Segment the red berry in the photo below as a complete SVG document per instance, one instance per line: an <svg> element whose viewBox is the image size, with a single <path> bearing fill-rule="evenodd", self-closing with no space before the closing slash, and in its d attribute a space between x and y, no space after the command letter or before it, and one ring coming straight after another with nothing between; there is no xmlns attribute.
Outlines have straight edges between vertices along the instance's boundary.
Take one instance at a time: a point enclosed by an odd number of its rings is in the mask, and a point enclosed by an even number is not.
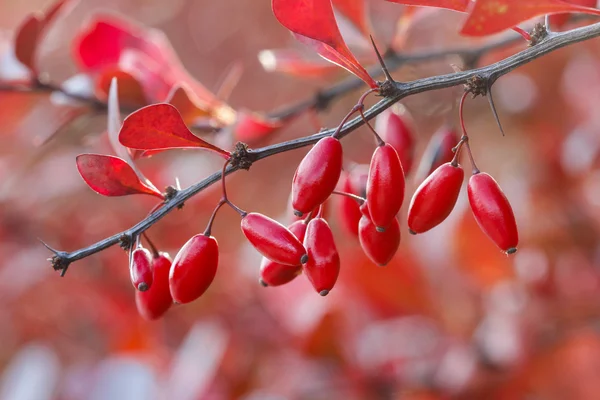
<svg viewBox="0 0 600 400"><path fill-rule="evenodd" d="M139 314L144 318L148 320L154 320L160 318L171 307L173 300L170 293L169 284L169 273L172 263L171 259L167 253L161 253L152 260L152 266L154 273L154 280L150 289L144 292L136 291L136 303Z"/></svg>
<svg viewBox="0 0 600 400"><path fill-rule="evenodd" d="M513 211L508 200L496 181L492 177L486 173L475 173L470 179L468 185L468 196L470 205L474 216L479 226L482 230L500 249L509 254L517 252L518 238L518 233L515 219Z"/></svg>
<svg viewBox="0 0 600 400"><path fill-rule="evenodd" d="M151 262L152 257L149 251L142 247L138 247L132 253L130 267L130 276L133 286L140 291L145 291L149 289L153 282L153 274Z"/></svg>
<svg viewBox="0 0 600 400"><path fill-rule="evenodd" d="M412 169L414 160L415 142L410 126L410 116L405 109L400 110L396 107L391 107L377 116L375 129L383 140L391 145L396 151L400 159L405 174L409 174Z"/></svg>
<svg viewBox="0 0 600 400"><path fill-rule="evenodd" d="M426 148L417 172L416 176L419 181L423 180L430 175L438 168L445 163L451 162L454 156L453 148L458 143L459 139L458 135L454 129L447 126L442 126L432 137Z"/></svg>
<svg viewBox="0 0 600 400"><path fill-rule="evenodd" d="M322 218L315 218L308 223L304 243L308 256L308 260L303 267L304 272L311 283L318 293L323 296L327 295L334 286L338 278L340 267L340 258L334 240L332 231L326 221Z"/></svg>
<svg viewBox="0 0 600 400"><path fill-rule="evenodd" d="M248 213L242 219L241 224L241 228L244 234L251 244L265 257L277 263L294 266L299 266L306 261L306 251L302 244L292 232L280 223L260 213Z"/></svg>
<svg viewBox="0 0 600 400"><path fill-rule="evenodd" d="M262 258L260 269L260 277L259 282L264 286L279 286L290 282L298 276L302 271L302 266L292 266L276 263L264 257Z"/></svg>
<svg viewBox="0 0 600 400"><path fill-rule="evenodd" d="M363 216L360 221L359 226L359 238L361 246L366 255L376 264L380 266L386 266L396 253L400 244L401 236L398 220L395 218L389 226L384 232L377 231L376 227L373 223L367 216Z"/></svg>
<svg viewBox="0 0 600 400"><path fill-rule="evenodd" d="M455 205L458 198L464 177L464 172L460 165L455 166L450 163L446 163L435 170L417 189L411 200L408 213L408 223L409 231L413 234L422 233L428 231L442 222L448 217Z"/></svg>
<svg viewBox="0 0 600 400"><path fill-rule="evenodd" d="M169 279L170 292L174 301L182 304L191 302L201 296L208 288L212 282L216 274L218 263L218 243L214 237L199 234L192 237L179 251L176 255L170 270Z"/></svg>
<svg viewBox="0 0 600 400"><path fill-rule="evenodd" d="M404 198L405 180L404 173L397 154L393 147L389 143L378 147L373 154L370 166L366 193L371 219L380 231L384 229L393 221L400 209Z"/></svg>
<svg viewBox="0 0 600 400"><path fill-rule="evenodd" d="M304 158L298 167L294 176L292 186L292 204L296 215L300 216L311 211L324 202L331 194L335 188L340 176L342 168L342 146L338 139L330 137L325 137L317 142Z"/></svg>
<svg viewBox="0 0 600 400"><path fill-rule="evenodd" d="M360 203L355 199L345 196L340 196L340 203L337 209L339 213L341 224L348 232L356 236L358 235L358 225L362 214L360 210ZM344 179L342 187L342 191L348 193L357 195L363 197L366 195L366 185L368 177L368 166L359 165L353 169Z"/></svg>
<svg viewBox="0 0 600 400"><path fill-rule="evenodd" d="M282 285L291 281L302 272L302 266L290 266L274 262L263 256L260 269L260 281L263 286L277 286ZM301 242L304 240L307 224L302 221L296 221L287 228L296 236L296 238Z"/></svg>

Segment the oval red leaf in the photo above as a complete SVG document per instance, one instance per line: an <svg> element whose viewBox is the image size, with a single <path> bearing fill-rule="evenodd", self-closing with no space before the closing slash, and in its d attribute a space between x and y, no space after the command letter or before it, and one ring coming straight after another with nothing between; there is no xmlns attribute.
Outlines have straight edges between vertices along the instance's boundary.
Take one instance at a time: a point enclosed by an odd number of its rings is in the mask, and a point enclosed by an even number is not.
<svg viewBox="0 0 600 400"><path fill-rule="evenodd" d="M185 124L179 112L174 106L164 103L152 105L142 108L131 114L124 121L119 136L119 140L124 146L135 149L144 150L154 150L184 148L202 148L216 152L226 158L229 158L230 153L199 138L190 131Z"/></svg>
<svg viewBox="0 0 600 400"><path fill-rule="evenodd" d="M134 194L146 194L155 196L164 199L163 195L155 189L148 186L143 183L130 165L122 159L114 156L95 154L82 154L76 157L77 168L81 176L91 189L104 196L122 196Z"/></svg>
<svg viewBox="0 0 600 400"><path fill-rule="evenodd" d="M310 45L316 48L321 56L343 67L364 81L372 88L378 87L375 81L360 64L348 48L343 39L336 22L331 1L315 0L272 0L272 8L275 16L281 24L294 33L319 43L321 46Z"/></svg>

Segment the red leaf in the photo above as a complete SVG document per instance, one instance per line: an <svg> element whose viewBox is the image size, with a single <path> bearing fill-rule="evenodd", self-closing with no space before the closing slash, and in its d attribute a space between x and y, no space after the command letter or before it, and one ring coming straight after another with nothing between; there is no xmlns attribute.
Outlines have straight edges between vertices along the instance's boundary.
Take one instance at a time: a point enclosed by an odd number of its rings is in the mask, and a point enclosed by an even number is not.
<svg viewBox="0 0 600 400"><path fill-rule="evenodd" d="M376 82L358 62L345 43L337 25L330 0L272 0L273 13L280 23L295 34L308 38L319 43L318 47L313 45L321 56L343 67L363 80L372 88L378 87Z"/></svg>
<svg viewBox="0 0 600 400"><path fill-rule="evenodd" d="M470 14L463 26L460 33L464 35L475 36L483 36L497 33L540 15L560 13L583 13L600 15L600 10L568 3L560 0L538 0L534 1L512 0L478 0L471 9Z"/></svg>
<svg viewBox="0 0 600 400"><path fill-rule="evenodd" d="M470 4L470 0L386 0L389 2L412 6L423 6L447 9L462 12L466 12Z"/></svg>
<svg viewBox="0 0 600 400"><path fill-rule="evenodd" d="M333 6L354 24L360 31L364 35L368 37L371 31L370 23L369 22L365 0L332 0Z"/></svg>
<svg viewBox="0 0 600 400"><path fill-rule="evenodd" d="M270 120L258 114L245 111L240 111L238 114L238 120L234 129L234 136L238 141L247 142L254 142L267 136L283 126L282 122L278 120Z"/></svg>
<svg viewBox="0 0 600 400"><path fill-rule="evenodd" d="M190 91L204 103L210 105L211 116L217 120L221 125L230 125L235 119L235 112L190 75L181 63L173 47L161 31L140 26L128 20L111 16L95 16L84 31L75 39L73 49L74 57L81 70L89 72L97 72L109 67L119 66L123 70L135 77L141 84L151 101L164 101L173 86L183 83L189 87Z"/></svg>
<svg viewBox="0 0 600 400"><path fill-rule="evenodd" d="M78 170L83 179L91 189L104 196L121 196L135 194L146 194L155 196L163 199L162 194L155 189L144 184L129 164L122 159L114 156L95 154L80 154L76 159Z"/></svg>
<svg viewBox="0 0 600 400"><path fill-rule="evenodd" d="M65 5L70 0L58 0L49 8L45 14L38 13L30 14L23 22L17 30L15 41L15 55L18 60L27 67L35 75L37 75L36 61L35 59L38 45L42 38L48 26L54 19L57 14Z"/></svg>
<svg viewBox="0 0 600 400"><path fill-rule="evenodd" d="M129 73L114 67L110 67L102 72L96 79L95 86L96 95L100 100L105 101L108 99L108 95L112 80L116 78L119 84L119 93L118 97L119 101L127 106L134 106L147 105L148 101L141 85L139 81Z"/></svg>
<svg viewBox="0 0 600 400"><path fill-rule="evenodd" d="M144 150L154 150L180 148L204 148L215 152L229 159L230 153L199 138L190 131L185 124L180 114L174 106L164 103L148 106L136 111L128 116L123 123L119 136L119 140L124 146L135 149Z"/></svg>
<svg viewBox="0 0 600 400"><path fill-rule="evenodd" d="M300 77L319 77L326 76L332 73L337 67L319 57L314 56L312 59L303 55L302 53L292 49L275 49L271 50L262 50L258 57L261 64L266 71L270 72L274 71Z"/></svg>

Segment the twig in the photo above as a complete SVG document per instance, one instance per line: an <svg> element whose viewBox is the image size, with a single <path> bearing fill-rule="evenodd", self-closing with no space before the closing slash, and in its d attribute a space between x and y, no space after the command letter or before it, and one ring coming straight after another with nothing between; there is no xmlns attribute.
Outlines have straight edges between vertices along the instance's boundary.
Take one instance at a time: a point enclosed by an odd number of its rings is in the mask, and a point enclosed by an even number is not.
<svg viewBox="0 0 600 400"><path fill-rule="evenodd" d="M395 93L380 101L365 112L365 119L358 117L351 120L339 131L338 137L342 138L363 125L365 120L370 120L403 98L420 93L451 87L467 83L473 76L478 76L491 82L495 82L499 77L546 54L566 46L600 36L600 23L561 33L552 33L545 40L514 55L491 65L469 71L464 71L421 79L409 82L397 82ZM56 254L51 260L55 269L64 270L73 262L91 255L119 243L124 238L136 237L148 229L171 211L192 197L221 179L222 173L220 170L199 182L178 192L160 208L132 227L87 247L70 252L59 251L51 249ZM329 129L310 136L296 139L249 151L247 155L247 161L254 162L282 153L314 144L322 138L333 134L337 129ZM224 171L226 175L236 171L240 168L231 166Z"/></svg>

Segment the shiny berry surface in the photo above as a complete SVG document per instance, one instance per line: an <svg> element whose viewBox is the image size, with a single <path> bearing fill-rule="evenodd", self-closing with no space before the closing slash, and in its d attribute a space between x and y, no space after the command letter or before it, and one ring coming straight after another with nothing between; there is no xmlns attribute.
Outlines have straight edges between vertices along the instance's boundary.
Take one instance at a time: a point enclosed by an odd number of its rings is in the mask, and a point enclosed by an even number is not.
<svg viewBox="0 0 600 400"><path fill-rule="evenodd" d="M171 306L173 301L170 293L169 284L169 274L172 263L170 256L166 253L160 253L158 256L152 259L152 266L154 273L154 278L153 283L149 290L144 292L136 291L136 304L138 312L142 317L148 320L154 320L159 318L166 313Z"/></svg>
<svg viewBox="0 0 600 400"><path fill-rule="evenodd" d="M205 236L204 234L197 234L187 241L176 255L171 267L169 277L169 284L171 296L175 302L183 304L191 302L201 296L208 288L212 282L216 274L219 256L218 249L218 243L214 237Z"/></svg>
<svg viewBox="0 0 600 400"><path fill-rule="evenodd" d="M380 266L384 266L388 264L390 260L394 257L399 247L401 239L400 227L397 218L392 222L384 232L378 231L373 223L367 216L363 216L360 221L359 226L359 238L362 249L372 262Z"/></svg>
<svg viewBox="0 0 600 400"><path fill-rule="evenodd" d="M327 295L334 286L337 280L340 269L340 258L334 240L333 234L327 222L322 218L315 218L308 223L304 242L308 255L308 261L303 267L303 271L317 292L323 296Z"/></svg>
<svg viewBox="0 0 600 400"><path fill-rule="evenodd" d="M496 181L491 176L486 173L476 173L470 178L468 186L468 198L475 219L482 230L500 249L509 254L517 252L518 238L518 232L513 210L508 200Z"/></svg>
<svg viewBox="0 0 600 400"><path fill-rule="evenodd" d="M370 211L371 219L380 230L386 228L396 216L400 209L404 198L405 182L404 173L397 154L394 148L389 143L382 146L378 146L373 155L371 160L367 185L366 195Z"/></svg>
<svg viewBox="0 0 600 400"><path fill-rule="evenodd" d="M464 178L464 170L459 165L455 166L450 163L446 163L441 166L432 173L417 189L411 200L408 212L408 223L409 231L413 234L422 233L427 231L438 225L442 222L449 216L455 205L459 195Z"/></svg>
<svg viewBox="0 0 600 400"><path fill-rule="evenodd" d="M130 274L131 282L136 289L140 291L147 291L152 285L153 281L152 260L151 262L152 257L149 251L142 247L138 247L133 252L131 257Z"/></svg>
<svg viewBox="0 0 600 400"><path fill-rule="evenodd" d="M294 176L292 186L292 204L295 214L300 216L311 211L324 202L331 194L335 189L341 173L343 153L341 144L339 140L331 137L326 137L318 141L304 158L299 165Z"/></svg>
<svg viewBox="0 0 600 400"><path fill-rule="evenodd" d="M263 257L260 268L260 282L265 286L279 286L288 283L297 277L302 271L302 267L286 265L274 262L265 257ZM304 240L307 224L303 221L296 221L287 228L296 236L300 242Z"/></svg>
<svg viewBox="0 0 600 400"><path fill-rule="evenodd" d="M297 266L301 265L305 259L306 255L306 251L300 240L287 228L278 222L260 213L249 213L241 220L241 228L244 234L253 247L265 257L277 263L288 265Z"/></svg>

